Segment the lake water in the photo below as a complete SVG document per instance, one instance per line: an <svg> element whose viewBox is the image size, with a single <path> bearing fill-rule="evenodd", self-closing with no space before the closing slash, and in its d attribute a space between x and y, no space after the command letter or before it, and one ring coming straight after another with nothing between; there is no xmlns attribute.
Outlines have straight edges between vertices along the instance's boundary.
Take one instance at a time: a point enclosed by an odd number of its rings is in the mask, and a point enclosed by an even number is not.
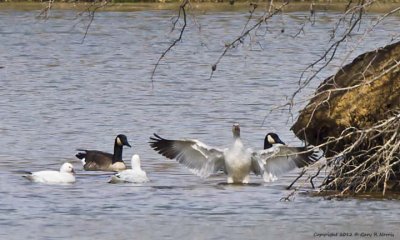
<svg viewBox="0 0 400 240"><path fill-rule="evenodd" d="M299 77L304 68L323 53L333 26L339 15L334 13L318 13L315 26L305 25L305 34L293 39L308 13L301 12L284 15L270 22L267 30L263 28L241 47L230 50L210 80L211 66L221 54L225 43L234 39L241 32L249 14L245 12L221 12L199 13L193 18L191 14L188 29L182 40L161 62L151 83L151 73L158 58L176 36L178 32L171 32L172 22L176 12L167 11L111 12L98 12L85 40L81 44L88 20L76 19L76 11L53 11L47 21L36 19L37 11L0 11L0 18L0 215L0 239L372 239L361 235L379 233L389 234L374 239L400 239L400 201L384 199L377 200L363 199L328 200L303 194L311 189L309 185L299 181L300 192L290 203L279 200L292 192L285 189L297 175L299 171L289 173L276 182L263 184L260 177L252 176L251 181L260 185L238 186L220 185L227 180L222 174L203 180L172 160L167 160L149 148L148 141L153 132L168 138L196 138L212 146L227 147L231 140L231 124L238 121L241 125L243 142L250 147L261 149L266 132L277 132L286 143L296 145L300 143L289 130L292 122L288 111L275 111L267 116L271 109L283 103L296 90ZM124 149L123 156L128 162L133 153L141 154L143 168L152 181L146 184L107 184L110 174L83 171L79 161L74 156L76 147L112 151L114 137L120 133L126 134L133 148ZM392 17L377 27L361 44L357 42L363 31L378 16L370 15L362 23L359 34L355 34L339 53L343 56L349 50L358 47L344 62L349 62L359 54L389 43L391 38L399 38L399 18ZM17 171L30 170L57 169L66 161L72 162L77 170L77 183L65 186L34 184L26 181ZM323 71L319 78L301 93L301 98L311 93L321 80L335 72L342 62L335 59L335 64ZM352 237L342 237L339 233L350 233ZM331 233L338 236L318 235Z"/></svg>

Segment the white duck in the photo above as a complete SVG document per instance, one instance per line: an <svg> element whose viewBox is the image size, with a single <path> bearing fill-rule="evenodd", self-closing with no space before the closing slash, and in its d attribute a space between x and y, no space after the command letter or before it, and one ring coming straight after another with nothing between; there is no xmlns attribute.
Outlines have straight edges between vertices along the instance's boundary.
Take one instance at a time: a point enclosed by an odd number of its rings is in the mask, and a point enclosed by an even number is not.
<svg viewBox="0 0 400 240"><path fill-rule="evenodd" d="M33 182L43 183L54 184L58 184L73 183L76 181L74 176L75 172L72 164L70 163L65 163L61 166L60 171L47 170L34 172L30 172L28 173L30 174L22 176Z"/></svg>
<svg viewBox="0 0 400 240"><path fill-rule="evenodd" d="M109 182L110 183L119 183L123 182L138 183L142 183L150 181L147 177L146 172L141 169L141 166L140 159L139 155L136 154L132 156L131 161L131 165L132 169L130 169L124 170L112 176Z"/></svg>
<svg viewBox="0 0 400 240"><path fill-rule="evenodd" d="M302 167L314 162L316 160L312 152L301 152L295 148L290 148L285 151L278 151L274 148L261 150L255 152L250 149L245 149L240 137L240 129L239 124L234 124L232 128L234 141L230 147L223 150L210 147L200 141L191 139L175 140L171 140L165 139L154 133L154 137L150 137L150 145L155 151L168 158L176 160L190 169L195 174L201 177L207 177L216 172L223 170L227 175L227 183L241 183L245 184L249 183L249 174L252 172L263 177L266 182L272 181L276 180L278 176L297 167Z"/></svg>

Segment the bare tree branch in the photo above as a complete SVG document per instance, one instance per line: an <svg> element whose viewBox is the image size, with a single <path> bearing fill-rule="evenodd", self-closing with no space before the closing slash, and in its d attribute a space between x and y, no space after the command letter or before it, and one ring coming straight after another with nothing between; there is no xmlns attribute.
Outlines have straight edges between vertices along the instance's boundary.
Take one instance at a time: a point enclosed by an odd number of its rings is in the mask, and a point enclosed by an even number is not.
<svg viewBox="0 0 400 240"><path fill-rule="evenodd" d="M86 27L86 29L83 37L81 41L81 44L83 44L87 36L89 30L93 21L94 21L95 13L100 9L105 7L110 3L106 0L104 0L98 1L96 0L90 4L85 10L84 12L87 12L89 17L89 22Z"/></svg>
<svg viewBox="0 0 400 240"><path fill-rule="evenodd" d="M47 20L49 18L49 14L54 2L54 0L50 0L47 2L47 6L44 8L42 10L37 17L37 18Z"/></svg>
<svg viewBox="0 0 400 240"><path fill-rule="evenodd" d="M154 76L157 69L161 61L172 48L181 40L187 25L187 20L186 7L189 5L190 1L191 0L183 0L182 4L180 6L178 16L173 25L172 31L174 31L178 22L182 17L183 19L183 25L180 31L179 37L175 39L172 43L161 55L157 61L155 65L151 74L151 79L152 85L154 82Z"/></svg>
<svg viewBox="0 0 400 240"><path fill-rule="evenodd" d="M308 171L305 169L301 170L303 171L298 175L298 177L285 189L290 190L295 183Z"/></svg>
<svg viewBox="0 0 400 240"><path fill-rule="evenodd" d="M271 13L264 13L257 21L257 22L246 30L245 30L248 23L252 17L254 12L257 7L257 5L252 4L252 10L250 11L250 15L247 22L245 27L242 31L241 35L239 36L231 42L227 44L225 44L225 48L224 50L217 60L212 66L212 71L210 75L210 79L212 79L213 73L217 68L217 66L221 60L226 54L230 49L237 47L237 45L242 44L247 36L249 36L251 32L258 28L262 24L268 22L266 21L282 11L284 7L289 3L287 1L277 8Z"/></svg>

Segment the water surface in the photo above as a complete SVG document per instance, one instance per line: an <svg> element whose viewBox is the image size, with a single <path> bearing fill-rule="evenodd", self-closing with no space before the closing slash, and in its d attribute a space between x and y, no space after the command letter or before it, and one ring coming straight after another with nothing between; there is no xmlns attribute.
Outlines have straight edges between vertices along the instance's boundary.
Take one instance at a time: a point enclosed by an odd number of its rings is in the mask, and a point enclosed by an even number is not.
<svg viewBox="0 0 400 240"><path fill-rule="evenodd" d="M267 28L260 29L250 42L229 52L210 80L210 68L222 52L225 43L235 38L242 30L248 16L248 12L215 12L196 15L197 25L191 20L182 41L168 54L157 69L153 84L150 78L155 62L178 33L170 32L175 11L145 11L126 13L98 12L83 44L82 39L87 21L77 21L75 12L66 11L52 12L51 18L46 21L35 20L36 12L2 11L0 15L0 141L0 239L221 239L312 239L323 233L392 233L396 236L378 239L395 239L400 237L399 225L400 203L396 200L347 199L330 201L299 193L292 202L283 202L279 200L290 193L286 188L297 175L297 171L287 174L276 183L262 183L261 179L253 175L251 180L259 185L241 186L220 185L226 180L222 174L203 180L173 161L165 159L150 149L147 143L153 132L169 138L191 137L219 147L227 147L231 139L231 124L238 121L242 127L242 137L245 144L256 149L263 147L263 138L267 132L278 132L283 140L290 144L300 144L290 131L290 114L286 111L276 111L264 118L271 109L287 100L296 88L301 71L323 53L333 24L338 17L336 13L320 13L314 27L306 26L306 34L293 39L307 13L296 13L272 21ZM133 153L141 154L142 164L152 181L142 185L125 184L119 185L107 184L109 174L84 172L79 162L74 156L76 147L112 151L114 137L120 133L126 134L133 148L124 150L124 159L129 160ZM14 171L28 170L57 169L66 161L72 162L78 171L76 184L63 186L34 184L28 182ZM345 52L358 46L347 62L359 54L387 44L393 36L398 36L399 18L392 18L380 26L359 45L357 35L339 53L345 56ZM334 73L343 62L337 60L333 66L325 70L319 80ZM376 16L369 16L360 29L368 27ZM302 92L302 97L313 92L316 82L310 88ZM310 190L308 184L303 184L300 193Z"/></svg>

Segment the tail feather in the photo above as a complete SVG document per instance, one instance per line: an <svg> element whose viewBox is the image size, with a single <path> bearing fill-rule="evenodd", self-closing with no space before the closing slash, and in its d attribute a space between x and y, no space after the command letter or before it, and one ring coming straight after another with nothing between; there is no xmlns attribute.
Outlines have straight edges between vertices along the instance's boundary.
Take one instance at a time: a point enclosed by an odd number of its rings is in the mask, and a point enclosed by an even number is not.
<svg viewBox="0 0 400 240"><path fill-rule="evenodd" d="M21 170L17 170L15 171L11 171L14 173L19 174L23 174L30 175L33 173L31 171Z"/></svg>
<svg viewBox="0 0 400 240"><path fill-rule="evenodd" d="M107 182L110 183L116 184L115 183L125 182L116 176L114 174L112 177L111 175L111 179Z"/></svg>
<svg viewBox="0 0 400 240"><path fill-rule="evenodd" d="M31 181L34 181L32 174L31 173L29 175L25 175L21 176Z"/></svg>

